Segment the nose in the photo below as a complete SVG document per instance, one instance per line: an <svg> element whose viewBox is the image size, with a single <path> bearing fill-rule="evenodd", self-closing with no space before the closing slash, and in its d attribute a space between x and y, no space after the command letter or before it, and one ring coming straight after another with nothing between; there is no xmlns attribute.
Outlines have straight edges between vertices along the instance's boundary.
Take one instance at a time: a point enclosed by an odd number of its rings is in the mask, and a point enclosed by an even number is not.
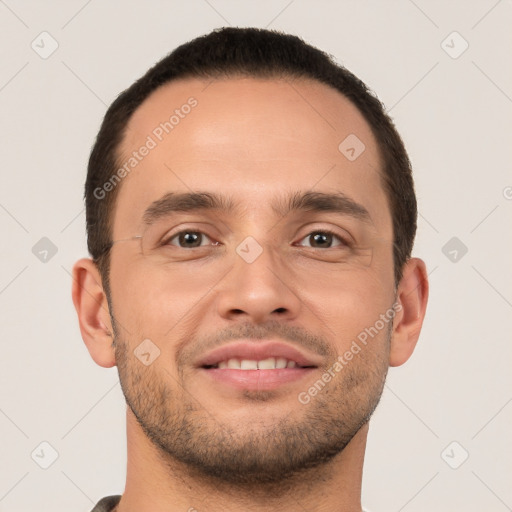
<svg viewBox="0 0 512 512"><path fill-rule="evenodd" d="M256 259L251 262L236 254L234 260L234 266L218 288L218 311L220 316L225 319L257 323L262 323L272 320L292 320L298 316L301 308L301 302L294 287L292 276L270 247L266 247Z"/></svg>

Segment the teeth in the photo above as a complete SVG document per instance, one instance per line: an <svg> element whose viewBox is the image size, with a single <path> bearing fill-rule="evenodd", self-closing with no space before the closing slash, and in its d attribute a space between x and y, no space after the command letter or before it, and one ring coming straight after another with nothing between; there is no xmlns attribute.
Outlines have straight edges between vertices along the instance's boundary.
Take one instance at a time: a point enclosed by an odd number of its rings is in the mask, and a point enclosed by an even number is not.
<svg viewBox="0 0 512 512"><path fill-rule="evenodd" d="M279 358L271 357L266 359L257 361L257 360L238 359L232 358L226 361L222 361L217 364L218 369L234 369L249 370L266 369L264 370L273 369L294 368L299 367L296 362L279 357Z"/></svg>
<svg viewBox="0 0 512 512"><path fill-rule="evenodd" d="M276 363L275 358L272 357L267 359L258 361L257 365L259 369L275 369L276 367Z"/></svg>
<svg viewBox="0 0 512 512"><path fill-rule="evenodd" d="M240 360L236 359L229 359L227 363L227 367L231 369L240 369L241 367L241 365Z"/></svg>
<svg viewBox="0 0 512 512"><path fill-rule="evenodd" d="M240 363L240 368L243 370L254 370L258 369L258 362L254 360L241 360Z"/></svg>
<svg viewBox="0 0 512 512"><path fill-rule="evenodd" d="M277 358L276 363L276 368L286 368L287 362L288 361L284 358Z"/></svg>

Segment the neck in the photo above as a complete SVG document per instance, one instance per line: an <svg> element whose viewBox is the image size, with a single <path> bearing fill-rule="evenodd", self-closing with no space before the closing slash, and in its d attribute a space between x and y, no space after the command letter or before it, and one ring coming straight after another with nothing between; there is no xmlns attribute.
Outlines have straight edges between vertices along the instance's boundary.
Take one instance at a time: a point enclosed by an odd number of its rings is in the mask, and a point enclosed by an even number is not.
<svg viewBox="0 0 512 512"><path fill-rule="evenodd" d="M340 454L320 467L312 468L283 482L256 487L252 486L236 487L218 480L213 480L178 462L169 460L150 442L128 407L127 409L127 476L125 490L115 512L152 512L169 511L206 512L238 512L243 509L258 512L277 510L284 512L295 512L302 509L311 512L361 512L360 501L363 463L369 424L364 425Z"/></svg>

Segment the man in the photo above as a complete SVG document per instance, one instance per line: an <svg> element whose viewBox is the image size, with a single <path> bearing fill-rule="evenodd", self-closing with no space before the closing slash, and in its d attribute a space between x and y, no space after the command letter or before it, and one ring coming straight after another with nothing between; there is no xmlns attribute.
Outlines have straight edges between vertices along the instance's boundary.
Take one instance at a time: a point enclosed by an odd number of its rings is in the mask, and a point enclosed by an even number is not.
<svg viewBox="0 0 512 512"><path fill-rule="evenodd" d="M73 268L73 298L84 342L96 364L107 368L116 365L127 406L128 467L125 493L101 499L93 512L219 511L361 511L361 482L368 422L379 401L389 366L400 366L411 356L419 336L429 295L425 262L410 257L416 230L416 202L409 160L400 138L382 106L361 81L321 52L294 36L264 30L224 28L180 46L119 96L108 110L90 157L85 193L89 251L93 258L79 260Z"/></svg>

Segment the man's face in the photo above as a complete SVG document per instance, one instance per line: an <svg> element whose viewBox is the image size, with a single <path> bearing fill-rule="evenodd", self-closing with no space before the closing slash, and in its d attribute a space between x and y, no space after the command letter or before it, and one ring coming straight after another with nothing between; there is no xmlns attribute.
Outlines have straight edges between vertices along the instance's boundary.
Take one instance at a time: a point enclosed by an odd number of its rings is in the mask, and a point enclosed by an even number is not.
<svg viewBox="0 0 512 512"><path fill-rule="evenodd" d="M155 144L121 183L113 224L113 240L134 239L114 244L111 254L111 305L116 335L116 361L125 398L145 433L166 459L182 461L204 473L235 483L274 481L325 462L340 452L369 418L379 401L387 370L392 320L383 323L381 315L391 310L394 300L392 222L380 175L382 169L374 136L357 109L335 90L316 82L240 79L206 82L195 80L175 82L158 89L134 114L119 152L122 164L151 137ZM170 193L183 194L202 192L222 196L234 204L234 210L210 209L159 212L158 219L148 227L143 222L144 211L154 202ZM366 220L359 209L341 212L318 208L286 210L290 196L308 194L342 194L368 211ZM180 110L179 121L168 133L157 128L192 97L198 102L193 108ZM288 368L248 370L223 368L263 361ZM349 147L339 146L350 134ZM354 134L364 145L354 147Z"/></svg>

